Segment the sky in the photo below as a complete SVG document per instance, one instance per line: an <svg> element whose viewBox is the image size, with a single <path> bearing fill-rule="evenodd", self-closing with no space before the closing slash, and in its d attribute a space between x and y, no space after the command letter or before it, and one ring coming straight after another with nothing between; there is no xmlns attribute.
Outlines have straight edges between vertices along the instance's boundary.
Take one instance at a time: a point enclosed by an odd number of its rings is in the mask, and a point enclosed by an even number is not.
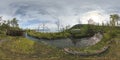
<svg viewBox="0 0 120 60"><path fill-rule="evenodd" d="M115 14L115 13L119 14L120 12L120 6L119 4L120 0L1 0L0 5L0 16L3 16L3 19L6 20L11 19L15 17L19 20L19 24L21 28L25 29L28 28L33 29L37 29L39 25L41 27L44 22L45 26L51 30L55 30L57 27L56 23L59 19L60 23L60 26L63 27L68 26L68 25L72 26L79 23L86 24L87 24L89 19L93 19L96 23L100 23L104 22L105 23L109 21L109 15L111 14Z"/></svg>

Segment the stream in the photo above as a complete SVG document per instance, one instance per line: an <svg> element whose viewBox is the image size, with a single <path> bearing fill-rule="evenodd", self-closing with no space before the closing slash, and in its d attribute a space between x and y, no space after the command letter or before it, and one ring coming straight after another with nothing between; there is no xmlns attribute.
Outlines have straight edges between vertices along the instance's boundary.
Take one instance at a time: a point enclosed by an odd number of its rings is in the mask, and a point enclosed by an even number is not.
<svg viewBox="0 0 120 60"><path fill-rule="evenodd" d="M79 39L69 39L71 38L62 39L50 40L38 39L27 35L27 32L25 35L26 39L27 38L34 41L41 42L48 45L54 46L60 48L74 47L85 47L94 45L100 41L101 41L102 37L103 37L102 34L98 33L97 33L92 37L83 38Z"/></svg>

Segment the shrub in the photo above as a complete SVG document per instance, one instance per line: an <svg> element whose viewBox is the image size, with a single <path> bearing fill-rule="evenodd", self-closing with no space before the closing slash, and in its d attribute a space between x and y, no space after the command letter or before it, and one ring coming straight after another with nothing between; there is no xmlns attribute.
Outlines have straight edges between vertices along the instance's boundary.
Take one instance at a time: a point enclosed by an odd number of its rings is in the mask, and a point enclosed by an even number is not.
<svg viewBox="0 0 120 60"><path fill-rule="evenodd" d="M47 40L53 39L66 38L70 37L70 33L64 32L51 33L45 33L39 32L31 31L27 33L29 34L28 35L38 38L45 39L49 39Z"/></svg>

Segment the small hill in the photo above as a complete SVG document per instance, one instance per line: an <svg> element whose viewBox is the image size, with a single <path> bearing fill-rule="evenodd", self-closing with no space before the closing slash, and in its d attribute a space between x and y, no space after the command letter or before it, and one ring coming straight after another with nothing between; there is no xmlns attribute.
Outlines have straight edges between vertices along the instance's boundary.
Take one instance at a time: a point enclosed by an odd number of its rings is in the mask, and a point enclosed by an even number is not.
<svg viewBox="0 0 120 60"><path fill-rule="evenodd" d="M80 28L84 26L88 26L88 24L78 24L74 25L71 29L75 29Z"/></svg>
<svg viewBox="0 0 120 60"><path fill-rule="evenodd" d="M100 28L99 30L98 27L94 25L84 24L77 24L75 25L69 29L70 33L71 33L72 37L77 38L88 37L92 36L96 33L99 32Z"/></svg>

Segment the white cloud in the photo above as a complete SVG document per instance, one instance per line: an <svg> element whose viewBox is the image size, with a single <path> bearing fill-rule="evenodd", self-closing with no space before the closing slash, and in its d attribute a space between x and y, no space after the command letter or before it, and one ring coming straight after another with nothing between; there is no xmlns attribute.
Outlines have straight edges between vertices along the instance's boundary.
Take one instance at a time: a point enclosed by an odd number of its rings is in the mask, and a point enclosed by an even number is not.
<svg viewBox="0 0 120 60"><path fill-rule="evenodd" d="M106 13L102 10L97 10L99 11L93 11L87 12L81 16L82 23L83 23L87 24L89 19L91 19L95 21L96 23L100 23L100 25L103 21L104 22L106 23L109 19L109 15L108 14L104 14Z"/></svg>
<svg viewBox="0 0 120 60"><path fill-rule="evenodd" d="M109 18L109 14L114 13L118 13L118 14L120 13L119 8L120 10L120 6L119 4L120 0L114 0L116 1L110 0L2 0L0 3L0 15L5 17L3 18L6 19L10 19L14 17L18 18L20 24L22 25L19 25L23 28L37 28L36 26L40 23L38 23L31 25L31 23L30 21L30 25L26 26L22 26L25 25L22 23L27 22L28 22L31 20L50 21L52 21L47 23L49 25L51 25L51 29L56 26L55 23L58 20L55 18L59 18L61 23L61 25L65 26L67 25L71 25L71 26L76 24L78 23L78 19L80 19L82 23L87 23L87 21L89 18L93 18L95 21L96 22L101 22L105 20L108 20Z"/></svg>

